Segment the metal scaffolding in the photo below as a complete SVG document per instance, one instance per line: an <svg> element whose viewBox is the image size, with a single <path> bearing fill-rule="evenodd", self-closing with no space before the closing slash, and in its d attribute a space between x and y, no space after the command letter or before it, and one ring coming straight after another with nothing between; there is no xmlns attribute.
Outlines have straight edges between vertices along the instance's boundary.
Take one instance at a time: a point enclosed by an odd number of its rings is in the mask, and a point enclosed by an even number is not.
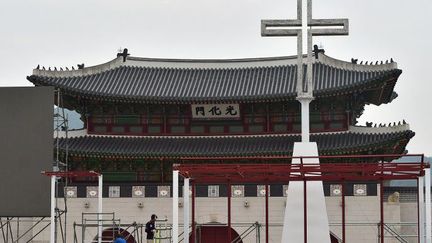
<svg viewBox="0 0 432 243"><path fill-rule="evenodd" d="M408 155L391 155L366 155L295 157L285 156L252 158L237 157L229 158L181 158L182 163L173 166L173 233L178 229L178 212L174 212L175 206L178 202L178 195L174 193L179 190L178 176L180 175L187 181L191 180L192 188L192 243L196 240L195 209L195 187L199 184L226 184L228 188L227 196L228 214L227 242L231 242L231 184L236 183L265 183L266 192L265 211L266 218L265 227L266 242L269 242L268 189L270 183L283 183L287 184L292 181L304 181L304 204L307 199L306 186L308 181L328 181L337 182L342 185L342 242L346 242L345 198L346 194L345 183L356 181L375 181L379 183L380 210L379 235L384 236L388 230L384 221L384 200L383 183L387 180L410 180L414 179L419 182L418 221L419 242L430 236L425 231L429 232L431 228L430 215L427 219L424 209L429 210L431 206L430 201L424 200L424 178L430 180L430 165L424 161L424 155L420 154ZM315 164L307 164L302 161L313 158L326 159L329 163ZM413 160L408 162L387 162L403 156L407 157ZM238 160L245 160L261 162L253 164L234 163ZM203 161L220 160L226 162L219 164L210 164ZM286 160L286 163L271 163L273 159ZM289 162L293 159L299 159L301 164L293 164ZM426 196L430 199L430 187L427 187ZM384 243L384 237L380 237L380 242ZM307 213L306 205L302 210ZM187 196L183 200L189 200ZM352 160L358 161L353 164ZM305 233L307 229L305 224Z"/></svg>

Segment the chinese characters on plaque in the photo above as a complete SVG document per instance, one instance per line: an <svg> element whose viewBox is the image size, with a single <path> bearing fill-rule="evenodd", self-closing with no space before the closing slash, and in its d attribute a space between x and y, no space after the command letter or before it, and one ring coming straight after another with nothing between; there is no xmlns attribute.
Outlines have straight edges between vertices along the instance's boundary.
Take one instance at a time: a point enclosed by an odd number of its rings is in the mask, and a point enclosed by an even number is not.
<svg viewBox="0 0 432 243"><path fill-rule="evenodd" d="M197 119L219 119L217 118L228 119L226 118L236 119L240 118L240 113L239 104L192 104L191 106L192 114L192 118Z"/></svg>

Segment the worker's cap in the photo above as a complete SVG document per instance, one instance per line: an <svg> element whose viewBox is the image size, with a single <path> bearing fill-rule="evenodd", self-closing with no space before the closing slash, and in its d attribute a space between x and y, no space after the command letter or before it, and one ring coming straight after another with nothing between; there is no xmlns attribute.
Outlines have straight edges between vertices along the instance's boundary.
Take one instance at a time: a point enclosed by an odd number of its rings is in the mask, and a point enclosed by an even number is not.
<svg viewBox="0 0 432 243"><path fill-rule="evenodd" d="M156 214L152 214L151 217L151 219L157 219L157 215Z"/></svg>

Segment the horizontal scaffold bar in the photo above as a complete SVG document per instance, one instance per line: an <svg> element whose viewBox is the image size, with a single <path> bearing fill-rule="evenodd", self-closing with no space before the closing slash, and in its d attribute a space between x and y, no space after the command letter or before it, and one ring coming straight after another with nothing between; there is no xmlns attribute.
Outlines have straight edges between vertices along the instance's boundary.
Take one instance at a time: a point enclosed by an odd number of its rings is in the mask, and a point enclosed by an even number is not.
<svg viewBox="0 0 432 243"><path fill-rule="evenodd" d="M190 178L196 183L223 183L227 182L234 183L279 183L293 181L358 181L369 180L373 181L386 180L401 180L416 179L424 175L424 169L429 168L429 164L423 161L423 155L408 155L408 157L417 158L413 162L386 162L384 158L401 156L403 155L368 155L362 156L356 155L354 156L329 156L307 157L289 157L292 159L297 159L301 162L298 164L285 163L287 164L276 163L244 164L245 163L235 164L232 163L224 164L197 163L194 159L186 159L195 162L178 164L173 165L173 169L178 171L183 177ZM304 160L316 158L337 159L340 161L355 159L367 161L365 162L356 162L320 163L303 163ZM368 162L369 158L383 158L381 162Z"/></svg>
<svg viewBox="0 0 432 243"><path fill-rule="evenodd" d="M93 171L56 171L58 172L54 171L42 171L41 173L44 175L48 176L67 177L96 177L100 175L100 173Z"/></svg>

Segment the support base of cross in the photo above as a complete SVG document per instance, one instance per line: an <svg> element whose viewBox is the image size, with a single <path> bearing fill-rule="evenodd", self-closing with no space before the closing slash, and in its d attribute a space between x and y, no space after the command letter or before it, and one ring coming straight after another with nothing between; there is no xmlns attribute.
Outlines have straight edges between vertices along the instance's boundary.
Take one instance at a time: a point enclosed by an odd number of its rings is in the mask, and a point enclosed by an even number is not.
<svg viewBox="0 0 432 243"><path fill-rule="evenodd" d="M282 243L299 243L310 242L331 243L329 226L322 181L296 182L290 182L288 189L284 219L282 238ZM295 143L293 155L294 157L305 156L318 156L318 151L317 144L313 142L302 142L300 143ZM315 164L319 163L319 158L311 158L302 160L298 159L293 159L292 164Z"/></svg>
<svg viewBox="0 0 432 243"><path fill-rule="evenodd" d="M314 99L312 95L308 93L300 93L297 98L297 99L301 104L301 124L302 138L302 142L310 142L310 121L309 106L312 100Z"/></svg>

